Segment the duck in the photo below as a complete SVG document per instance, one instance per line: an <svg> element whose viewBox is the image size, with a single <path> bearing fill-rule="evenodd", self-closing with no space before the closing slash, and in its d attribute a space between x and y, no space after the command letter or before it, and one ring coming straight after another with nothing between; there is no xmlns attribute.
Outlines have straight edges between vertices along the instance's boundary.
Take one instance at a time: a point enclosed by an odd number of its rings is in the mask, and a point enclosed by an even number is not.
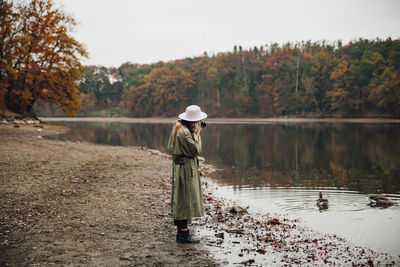
<svg viewBox="0 0 400 267"><path fill-rule="evenodd" d="M321 208L325 208L325 210L328 206L329 201L327 199L323 198L322 193L323 192L319 192L319 199L317 201L317 206Z"/></svg>
<svg viewBox="0 0 400 267"><path fill-rule="evenodd" d="M372 205L377 206L391 206L396 204L398 203L394 201L388 197L381 195L370 195L369 197L369 201L370 199Z"/></svg>

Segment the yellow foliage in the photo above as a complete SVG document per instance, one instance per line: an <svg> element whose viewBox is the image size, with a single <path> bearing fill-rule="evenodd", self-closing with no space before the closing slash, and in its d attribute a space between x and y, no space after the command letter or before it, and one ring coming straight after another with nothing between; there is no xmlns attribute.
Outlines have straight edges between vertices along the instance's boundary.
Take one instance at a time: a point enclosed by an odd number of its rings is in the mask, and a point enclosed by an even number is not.
<svg viewBox="0 0 400 267"><path fill-rule="evenodd" d="M68 34L76 23L74 19L68 16L62 11L54 7L53 0L33 0L29 2L14 3L2 2L0 21L0 33L4 38L0 45L1 51L5 51L6 57L0 63L1 79L0 101L10 109L22 113L30 112L35 102L40 99L54 103L61 107L67 115L74 115L80 107L80 102L77 94L78 88L76 81L80 79L81 68L80 57L86 57L87 53L81 44Z"/></svg>

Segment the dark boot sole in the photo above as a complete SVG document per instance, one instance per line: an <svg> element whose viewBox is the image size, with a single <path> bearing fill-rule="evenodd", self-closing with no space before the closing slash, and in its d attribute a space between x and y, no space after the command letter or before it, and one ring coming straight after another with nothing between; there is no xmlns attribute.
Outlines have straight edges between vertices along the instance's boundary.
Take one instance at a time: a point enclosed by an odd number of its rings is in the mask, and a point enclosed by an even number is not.
<svg viewBox="0 0 400 267"><path fill-rule="evenodd" d="M195 242L191 241L185 241L187 240L183 241L178 240L175 242L182 244L196 244L201 242L199 241L193 241Z"/></svg>

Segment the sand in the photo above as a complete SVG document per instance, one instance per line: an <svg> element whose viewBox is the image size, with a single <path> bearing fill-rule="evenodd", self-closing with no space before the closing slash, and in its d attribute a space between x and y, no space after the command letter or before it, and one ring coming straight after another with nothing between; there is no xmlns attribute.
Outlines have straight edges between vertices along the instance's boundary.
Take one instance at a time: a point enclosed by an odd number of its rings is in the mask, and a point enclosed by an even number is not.
<svg viewBox="0 0 400 267"><path fill-rule="evenodd" d="M216 265L215 261L207 255L202 244L194 245L176 244L175 239L176 233L170 215L169 201L170 195L169 179L171 170L171 161L163 155L147 149L138 147L119 147L96 145L85 143L64 142L42 139L43 135L65 131L65 128L44 124L43 129L25 125L18 128L8 125L0 126L0 217L0 266L36 265L40 266L57 265L114 266L126 265L131 266L174 266L179 265L212 266Z"/></svg>

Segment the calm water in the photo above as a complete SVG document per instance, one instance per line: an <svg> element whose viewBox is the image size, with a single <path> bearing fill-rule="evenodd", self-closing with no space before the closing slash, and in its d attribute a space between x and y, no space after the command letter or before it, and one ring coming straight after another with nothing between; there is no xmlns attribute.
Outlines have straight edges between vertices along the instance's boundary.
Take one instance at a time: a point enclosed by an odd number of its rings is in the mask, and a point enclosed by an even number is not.
<svg viewBox="0 0 400 267"><path fill-rule="evenodd" d="M398 255L400 251L400 205L383 208L369 207L368 194L375 193L383 193L400 202L400 124L329 124L325 123L263 124L209 124L202 134L203 144L203 155L209 163L219 170L211 176L219 185L217 194L231 198L258 211L283 214L301 219L303 223L318 231L325 233L339 234L356 244ZM96 143L126 146L144 146L165 152L170 130L171 124L110 123L90 122L63 122L70 127L71 131L56 138L64 140L78 140ZM329 201L329 209L319 210L315 203L321 190Z"/></svg>

